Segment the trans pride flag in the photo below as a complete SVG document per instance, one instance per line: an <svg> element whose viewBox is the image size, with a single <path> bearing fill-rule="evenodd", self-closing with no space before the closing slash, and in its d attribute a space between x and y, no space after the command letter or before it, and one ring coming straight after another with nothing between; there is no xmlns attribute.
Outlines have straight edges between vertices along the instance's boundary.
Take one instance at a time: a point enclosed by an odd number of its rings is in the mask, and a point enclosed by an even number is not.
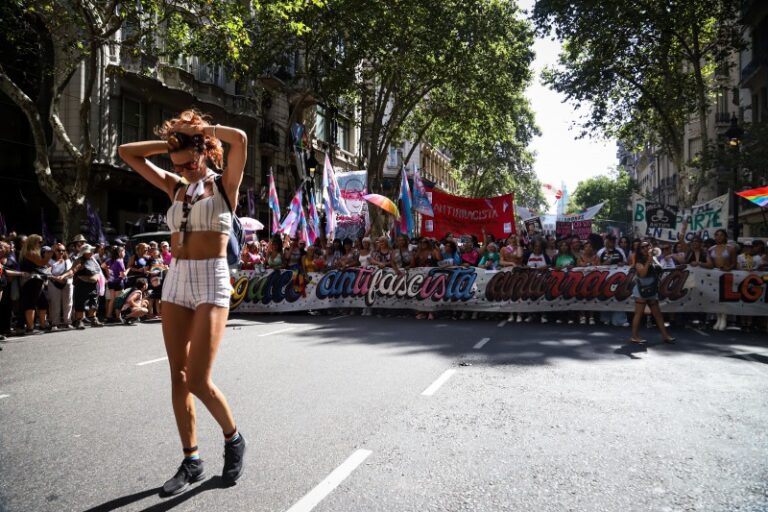
<svg viewBox="0 0 768 512"><path fill-rule="evenodd" d="M326 155L325 159L323 177L323 196L326 208L326 215L336 214L348 216L350 213L345 201L342 197L340 188L333 168L330 162L328 155Z"/></svg>
<svg viewBox="0 0 768 512"><path fill-rule="evenodd" d="M412 206L411 194L407 174L405 168L402 168L401 173L401 181L400 200L402 204L400 222L400 231L407 234L409 238L413 236L414 228L414 220L412 212Z"/></svg>
<svg viewBox="0 0 768 512"><path fill-rule="evenodd" d="M314 192L310 190L309 218L309 222L310 221L308 225L309 229L308 234L310 244L313 244L320 235L320 221L318 213L316 208Z"/></svg>
<svg viewBox="0 0 768 512"><path fill-rule="evenodd" d="M301 188L299 188L290 204L290 210L280 226L280 231L293 237L295 236L303 215L302 203L303 197L303 193Z"/></svg>
<svg viewBox="0 0 768 512"><path fill-rule="evenodd" d="M268 207L272 210L271 235L277 233L280 229L280 211L279 200L276 189L273 175L270 171L269 178Z"/></svg>

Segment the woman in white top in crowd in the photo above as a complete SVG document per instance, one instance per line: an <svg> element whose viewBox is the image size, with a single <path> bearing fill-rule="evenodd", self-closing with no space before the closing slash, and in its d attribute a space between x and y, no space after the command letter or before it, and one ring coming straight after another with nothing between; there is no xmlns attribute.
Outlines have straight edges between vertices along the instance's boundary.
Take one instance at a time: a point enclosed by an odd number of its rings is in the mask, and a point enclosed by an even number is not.
<svg viewBox="0 0 768 512"><path fill-rule="evenodd" d="M51 268L51 277L49 280L48 292L49 306L49 319L52 331L58 328L69 327L71 319L72 309L73 290L72 271L72 262L68 256L65 246L60 243L54 246L54 252L49 264Z"/></svg>

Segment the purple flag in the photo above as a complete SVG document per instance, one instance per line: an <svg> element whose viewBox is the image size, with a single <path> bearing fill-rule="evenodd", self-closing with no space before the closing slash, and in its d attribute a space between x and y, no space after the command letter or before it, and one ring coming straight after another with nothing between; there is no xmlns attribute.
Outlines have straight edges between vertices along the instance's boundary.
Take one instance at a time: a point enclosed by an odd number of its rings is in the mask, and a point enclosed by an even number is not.
<svg viewBox="0 0 768 512"><path fill-rule="evenodd" d="M55 241L54 237L50 231L45 220L44 210L41 207L41 234L43 239L47 245L52 245Z"/></svg>
<svg viewBox="0 0 768 512"><path fill-rule="evenodd" d="M90 202L86 202L86 212L88 220L89 230L89 239L92 241L96 241L102 243L106 243L106 238L103 232L101 223L97 213L93 209L90 204Z"/></svg>
<svg viewBox="0 0 768 512"><path fill-rule="evenodd" d="M253 188L248 188L247 192L248 210L248 216L255 219L256 213L256 205L255 196Z"/></svg>

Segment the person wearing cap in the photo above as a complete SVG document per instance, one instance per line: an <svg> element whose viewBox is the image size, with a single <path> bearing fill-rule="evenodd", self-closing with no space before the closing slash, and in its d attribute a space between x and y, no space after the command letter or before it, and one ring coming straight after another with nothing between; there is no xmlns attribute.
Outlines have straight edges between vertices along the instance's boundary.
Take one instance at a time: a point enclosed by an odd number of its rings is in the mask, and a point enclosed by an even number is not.
<svg viewBox="0 0 768 512"><path fill-rule="evenodd" d="M87 243L86 238L82 234L78 234L69 242L67 246L69 251L70 257L73 261L78 257L79 252L83 245Z"/></svg>
<svg viewBox="0 0 768 512"><path fill-rule="evenodd" d="M172 254L170 250L170 244L166 241L160 242L160 251L163 262L166 266L170 266L172 258Z"/></svg>
<svg viewBox="0 0 768 512"><path fill-rule="evenodd" d="M90 321L92 327L103 327L97 317L98 301L98 280L101 273L101 268L94 258L94 247L86 243L81 246L76 260L72 269L74 286L73 294L74 324L75 329L84 329L83 319L85 315Z"/></svg>

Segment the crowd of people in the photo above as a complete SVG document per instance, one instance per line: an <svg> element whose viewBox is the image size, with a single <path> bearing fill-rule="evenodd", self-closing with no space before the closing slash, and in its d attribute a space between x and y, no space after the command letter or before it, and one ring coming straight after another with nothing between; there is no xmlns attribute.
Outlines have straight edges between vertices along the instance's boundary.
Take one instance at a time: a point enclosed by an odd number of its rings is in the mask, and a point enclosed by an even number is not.
<svg viewBox="0 0 768 512"><path fill-rule="evenodd" d="M12 334L35 334L63 329L84 329L88 326L101 327L106 323L119 323L132 326L137 320L152 320L160 317L162 282L172 260L168 242L138 243L127 252L126 242L118 238L110 245L99 243L90 244L83 235L77 235L68 243L54 243L46 246L41 236L36 234L24 235L10 234L0 239L0 340Z"/></svg>
<svg viewBox="0 0 768 512"><path fill-rule="evenodd" d="M454 236L449 234L441 240L425 237L410 239L402 233L392 240L388 237L326 240L318 239L312 244L285 235L266 240L248 242L241 256L240 269L267 271L285 269L302 272L316 272L360 266L390 268L397 272L419 267L448 267L461 266L497 270L519 267L562 269L599 266L635 266L638 275L643 274L639 281L657 279L654 273L684 265L721 270L768 270L768 261L763 240L746 243L729 241L725 230L718 230L712 238L705 239L695 236L688 242L684 234L674 243L595 233L582 240L578 237L535 236L530 238L512 235L503 241L484 233L482 241L474 236ZM561 313L550 319L546 314L509 313L508 322L574 323L594 325L599 322L627 327L631 325L625 313L599 313L586 311L575 313ZM727 328L727 317L722 314L713 316L693 313L682 315L667 314L665 324L690 324L722 330ZM754 328L755 319L740 316L735 322L743 331ZM417 318L434 319L434 313L416 312ZM449 313L458 317L469 317L468 313ZM638 290L634 297L645 304ZM637 265L647 265L645 271Z"/></svg>
<svg viewBox="0 0 768 512"><path fill-rule="evenodd" d="M119 238L110 245L88 242L83 235L77 235L68 244L58 243L47 246L39 235L11 235L0 238L0 339L13 334L29 334L75 328L100 327L105 323L133 324L138 320L160 319L163 279L173 258L167 241L140 243L130 249ZM466 266L497 270L519 267L565 269L576 267L637 265L644 240L594 234L583 240L576 236L561 238L546 236L528 238L512 235L505 240L496 240L489 234L482 241L472 236L447 236L441 240L424 237L413 239L401 234L392 241L387 236L325 241L319 238L313 245L287 236L248 241L241 254L240 269L261 271L285 269L303 272L317 272L361 266L387 267L399 272L419 267L443 267ZM719 230L712 239L693 238L690 242L650 242L647 261L662 270L684 265L725 270L768 270L768 260L762 240L740 245L728 240L725 230ZM509 322L574 323L594 325L599 322L625 327L631 325L625 313L584 312L558 314L552 319L543 313L527 314L512 312L506 317ZM724 314L713 316L692 312L684 315L666 314L666 323L691 324L723 331L729 323ZM735 322L743 331L756 328L765 321L740 316ZM432 312L415 312L417 318L434 319ZM469 313L449 313L469 318Z"/></svg>

